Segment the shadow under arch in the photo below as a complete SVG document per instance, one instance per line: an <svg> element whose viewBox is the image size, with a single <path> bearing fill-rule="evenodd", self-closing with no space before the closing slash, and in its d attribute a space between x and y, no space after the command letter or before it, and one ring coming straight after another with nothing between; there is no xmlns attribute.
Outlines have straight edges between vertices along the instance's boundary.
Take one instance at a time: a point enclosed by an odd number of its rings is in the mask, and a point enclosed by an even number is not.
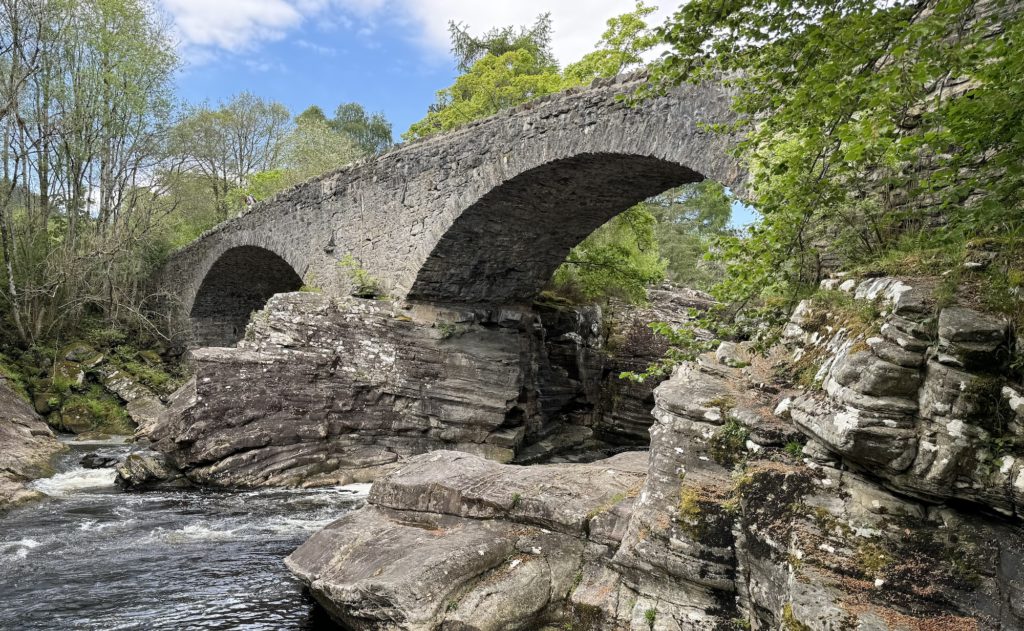
<svg viewBox="0 0 1024 631"><path fill-rule="evenodd" d="M273 294L299 290L303 285L302 279L289 263L271 250L255 246L237 246L226 250L214 263L206 274L197 292L189 313L192 330L192 346L232 346L242 338L252 312L262 308Z"/></svg>
<svg viewBox="0 0 1024 631"><path fill-rule="evenodd" d="M680 164L649 156L628 154L590 153L552 161L519 174L491 190L461 213L439 240L419 271L407 298L414 301L456 304L520 304L530 302L539 292L571 249L611 218L643 200L677 186L703 180L704 176Z"/></svg>

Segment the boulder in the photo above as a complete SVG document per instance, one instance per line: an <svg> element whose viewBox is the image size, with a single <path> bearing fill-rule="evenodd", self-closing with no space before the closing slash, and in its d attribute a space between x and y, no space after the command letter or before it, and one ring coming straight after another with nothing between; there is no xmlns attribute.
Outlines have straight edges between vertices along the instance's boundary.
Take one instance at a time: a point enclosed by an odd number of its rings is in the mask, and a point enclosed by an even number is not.
<svg viewBox="0 0 1024 631"><path fill-rule="evenodd" d="M42 477L51 473L51 462L54 456L64 449L44 420L36 413L31 404L20 396L4 378L0 377L0 513L19 503L41 496L38 492L27 489L26 484L34 478Z"/></svg>
<svg viewBox="0 0 1024 631"><path fill-rule="evenodd" d="M113 468L122 460L122 455L120 451L108 450L99 450L83 455L79 461L80 465L88 469Z"/></svg>
<svg viewBox="0 0 1024 631"><path fill-rule="evenodd" d="M159 419L166 407L158 395L127 373L107 364L98 370L100 383L110 392L115 395L126 404L125 409L132 420L138 427L136 434L140 436L146 436ZM143 351L139 357L149 357L150 353Z"/></svg>
<svg viewBox="0 0 1024 631"><path fill-rule="evenodd" d="M992 371L999 371L1009 359L1009 324L1004 318L962 307L947 307L940 313L938 323L938 357L941 362L956 366Z"/></svg>
<svg viewBox="0 0 1024 631"><path fill-rule="evenodd" d="M127 490L149 490L157 488L180 488L192 485L169 461L165 455L148 449L131 452L123 461L116 465L116 474L115 483L120 487Z"/></svg>
<svg viewBox="0 0 1024 631"><path fill-rule="evenodd" d="M418 456L373 485L367 506L348 514L311 538L285 560L288 567L339 622L352 629L535 629L563 615L568 596L579 583L585 564L607 555L608 547L592 539L615 543L623 528L617 523L628 519L629 506L645 477L646 454L627 454L589 464L520 466L500 464L465 453L442 451Z"/></svg>
<svg viewBox="0 0 1024 631"><path fill-rule="evenodd" d="M526 467L508 466L460 452L439 451L412 458L394 472L373 484L369 502L382 507L486 519L507 519L585 538L594 518L638 494L646 476L648 454L644 452L628 452L608 459L586 464L540 465Z"/></svg>

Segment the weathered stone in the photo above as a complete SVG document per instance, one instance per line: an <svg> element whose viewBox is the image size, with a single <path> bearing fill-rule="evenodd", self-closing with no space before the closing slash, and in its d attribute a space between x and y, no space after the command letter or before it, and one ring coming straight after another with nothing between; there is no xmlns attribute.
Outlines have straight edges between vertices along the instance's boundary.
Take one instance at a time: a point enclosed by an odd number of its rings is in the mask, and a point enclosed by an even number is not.
<svg viewBox="0 0 1024 631"><path fill-rule="evenodd" d="M192 317L199 345L228 345L242 337L246 319L270 294L296 290L304 281L337 298L351 293L354 285L370 281L399 302L411 300L441 304L523 304L533 300L572 247L603 223L637 202L679 184L709 178L735 188L741 185L742 170L729 150L734 138L707 130L701 123L732 121L729 93L717 85L683 86L633 107L618 98L644 84L644 75L632 75L540 99L453 132L405 144L388 153L306 182L211 230L171 257L154 282L184 334Z"/></svg>
<svg viewBox="0 0 1024 631"><path fill-rule="evenodd" d="M884 468L894 471L903 471L912 463L917 451L918 430L912 419L880 417L852 406L837 406L824 397L810 395L796 399L791 409L792 418L801 430L844 457L865 465Z"/></svg>
<svg viewBox="0 0 1024 631"><path fill-rule="evenodd" d="M779 433L769 399L750 385L762 379L760 359L745 369L724 368L712 358L681 366L658 389L647 476L640 474L640 454L585 465L505 466L450 451L424 454L373 485L368 507L349 514L299 548L286 563L338 620L354 629L557 629L566 626L606 631L664 629L695 631L732 628L741 620L755 629L797 628L834 629L1018 628L1024 621L1021 611L1009 604L1020 600L1024 536L1015 528L981 515L934 509L879 487L879 466L861 475L839 468L829 459L796 463L776 446L744 453L744 468L734 472L715 461L715 439L723 424L742 418L750 433ZM622 499L611 492L634 479L645 479L638 496ZM711 406L724 418L707 418ZM796 415L809 398L791 407ZM596 472L617 470L609 479ZM579 515L594 513L583 526Z"/></svg>
<svg viewBox="0 0 1024 631"><path fill-rule="evenodd" d="M845 464L867 470L885 479L888 485L906 493L935 500L957 499L977 502L1002 513L1021 516L1024 466L1012 446L1021 424L1001 409L1006 378L998 374L1008 355L1008 329L1004 319L961 307L944 308L939 317L937 343L927 341L931 317L928 294L901 280L874 279L860 285L861 296L903 305L902 315L885 315L881 338L870 337L864 340L872 352L849 352L861 339L848 340L837 334L827 340L808 336L804 327L810 307L799 308L790 323L789 343L798 353L813 352L826 355L819 374L824 392L806 394L794 401L789 412L799 428L814 439L813 443L840 456Z"/></svg>
<svg viewBox="0 0 1024 631"><path fill-rule="evenodd" d="M890 363L909 368L918 368L924 363L925 357L924 353L916 352L912 352L903 348L898 345L878 337L871 337L864 341L875 355L882 360Z"/></svg>
<svg viewBox="0 0 1024 631"><path fill-rule="evenodd" d="M83 455L79 462L84 467L90 469L111 468L115 466L120 462L122 454L119 451L99 450Z"/></svg>
<svg viewBox="0 0 1024 631"><path fill-rule="evenodd" d="M21 396L15 392L4 378L0 376L0 513L15 505L39 497L39 493L26 488L25 484L35 477L42 477L49 472L51 458L63 448L45 422Z"/></svg>
<svg viewBox="0 0 1024 631"><path fill-rule="evenodd" d="M100 364L104 359L103 355L84 343L76 343L67 347L62 351L63 359L67 361L81 364L85 369L93 368Z"/></svg>
<svg viewBox="0 0 1024 631"><path fill-rule="evenodd" d="M507 466L460 452L438 451L411 458L393 473L373 485L369 502L382 507L486 519L503 518L585 538L591 519L599 513L611 510L625 500L637 495L646 476L648 453L631 452L590 464L564 465Z"/></svg>
<svg viewBox="0 0 1024 631"><path fill-rule="evenodd" d="M117 464L115 481L119 487L135 490L149 490L155 488L175 488L189 486L189 481L170 463L165 455L151 450L141 450L130 453L124 460Z"/></svg>
<svg viewBox="0 0 1024 631"><path fill-rule="evenodd" d="M877 397L907 397L915 395L922 379L919 371L888 362L869 352L849 352L839 355L833 363L830 372L830 377L840 384L862 394Z"/></svg>
<svg viewBox="0 0 1024 631"><path fill-rule="evenodd" d="M1009 324L1004 318L961 307L947 307L939 314L938 329L939 341L938 348L940 361L953 365L995 371L1004 366L1009 357Z"/></svg>
<svg viewBox="0 0 1024 631"><path fill-rule="evenodd" d="M715 353L716 358L720 363L733 368L741 368L750 364L750 355L744 347L734 342L730 342L726 341L721 343Z"/></svg>
<svg viewBox="0 0 1024 631"><path fill-rule="evenodd" d="M100 382L106 389L117 396L126 404L125 409L131 419L138 427L137 434L145 436L158 421L160 416L164 412L165 406L157 394L125 372L110 366L103 366L98 370Z"/></svg>
<svg viewBox="0 0 1024 631"><path fill-rule="evenodd" d="M616 376L624 370L641 370L665 350L661 338L634 343L628 335L612 352L606 348L600 310L547 307L494 312L418 308L406 311L389 302L353 299L338 301L319 293L278 294L251 320L247 337L235 348L205 348L191 353L197 377L172 396L166 413L154 406L158 421L145 420L136 435L149 438L187 476L198 483L237 486L328 484L371 480L388 471L401 458L436 449L455 449L502 462L542 463L571 450L582 459L602 458L615 452L611 445L645 445L651 420L647 406L655 383L633 384ZM629 331L644 330L653 313L624 310L618 317L629 322ZM673 291L662 290L652 307L660 317L672 314ZM131 407L150 398L141 396Z"/></svg>
<svg viewBox="0 0 1024 631"><path fill-rule="evenodd" d="M414 458L391 475L375 483L367 507L347 515L313 537L286 559L286 564L338 620L354 629L377 629L386 624L401 629L536 629L546 619L561 612L587 560L608 554L603 546L585 543L589 535L614 542L616 527L589 529L602 514L615 514L613 519L628 519L627 496L636 492L643 478L645 454L625 455L597 463L578 465L505 466L462 453L434 452Z"/></svg>

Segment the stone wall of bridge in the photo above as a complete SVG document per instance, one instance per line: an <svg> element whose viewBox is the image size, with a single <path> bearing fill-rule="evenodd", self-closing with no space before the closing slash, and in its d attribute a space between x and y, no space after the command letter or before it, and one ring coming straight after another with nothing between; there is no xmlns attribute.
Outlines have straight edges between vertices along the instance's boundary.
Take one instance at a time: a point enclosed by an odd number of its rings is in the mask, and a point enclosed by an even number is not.
<svg viewBox="0 0 1024 631"><path fill-rule="evenodd" d="M266 250L257 260L284 260L295 275L281 273L267 287L292 290L295 278L335 296L350 293L352 268L338 263L351 260L377 282L383 292L399 302L416 301L444 304L521 304L529 301L572 247L593 230L634 203L679 184L710 178L735 187L744 174L728 151L731 138L705 130L703 123L729 121L729 96L716 85L684 86L635 106L620 98L642 84L643 76L634 75L596 82L593 86L549 96L448 133L405 145L380 157L349 166L297 186L216 227L171 257L154 281L181 341L191 337L192 343L229 345L241 334L236 322L252 310L244 299L218 322L205 316L202 306L225 301L224 288L265 282L262 271L230 252ZM262 295L258 287L246 295Z"/></svg>

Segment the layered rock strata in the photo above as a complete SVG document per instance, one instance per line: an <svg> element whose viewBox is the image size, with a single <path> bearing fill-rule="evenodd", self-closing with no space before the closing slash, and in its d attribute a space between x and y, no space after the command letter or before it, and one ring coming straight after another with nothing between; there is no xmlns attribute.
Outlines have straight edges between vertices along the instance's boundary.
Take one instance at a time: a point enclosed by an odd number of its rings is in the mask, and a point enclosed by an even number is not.
<svg viewBox="0 0 1024 631"><path fill-rule="evenodd" d="M925 282L913 287L899 279L883 278L846 286L858 302L874 305L881 313L868 329L853 327L810 301L801 304L787 330L786 338L797 354L821 361L814 381L821 386L794 399L790 410L796 424L816 443L849 465L884 479L887 485L903 493L935 501L963 500L977 503L1008 515L1024 516L1024 461L1020 449L1024 444L1019 403L1022 389L1006 379L1012 341L1007 320L958 305L938 309Z"/></svg>
<svg viewBox="0 0 1024 631"><path fill-rule="evenodd" d="M934 308L922 283L916 290L891 278L846 287L882 313L856 326L846 313L859 302L821 314L808 302L795 315L786 342L765 359L751 355L745 344L727 344L676 371L656 392L649 461L615 473L637 483L628 492L602 486L623 460L519 469L450 453L425 454L374 485L370 505L343 518L302 546L287 563L337 618L354 629L471 629L542 628L666 630L740 629L1016 629L1024 627L1024 539L1011 486L988 485L973 473L993 450L977 430L964 430L953 454L955 482L940 485L912 465L922 444L943 444L935 425L951 426L932 403L911 408L910 400L951 401L941 412L991 435L992 410L962 403L972 378L985 375L998 399L1003 462L986 473L1012 477L1018 444L1010 438L1024 426L1024 399L1004 368L1012 349L1002 322L958 307ZM842 406L858 404L854 416L881 410L891 415L857 432L857 423L844 424ZM968 374L955 383L928 384L932 363ZM895 360L879 367L873 347ZM925 338L930 313L935 314L934 338ZM893 409L914 420L893 425ZM793 371L819 376L791 382ZM851 440L836 439L852 425ZM576 572L568 587L560 577ZM908 463L891 464L906 452Z"/></svg>
<svg viewBox="0 0 1024 631"><path fill-rule="evenodd" d="M5 379L0 376L0 512L25 501L39 497L39 493L26 487L26 483L49 472L51 458L64 449L46 423L26 400L16 393Z"/></svg>
<svg viewBox="0 0 1024 631"><path fill-rule="evenodd" d="M250 322L245 339L234 348L205 348L192 351L196 377L176 393L156 423L144 425L141 433L165 462L121 472L124 484L148 486L156 481L151 474L164 469L181 471L192 482L225 486L310 485L370 481L391 470L402 458L437 449L453 449L500 461L539 462L567 450L587 450L593 457L614 452L614 445L643 445L651 419L645 411L653 402L650 385L633 387L618 379L618 374L658 355L664 347L646 337L641 344L623 343L615 353L606 348L607 329L600 310L550 305L535 309L457 310L423 306L403 310L391 302L357 299L339 301L317 293L278 294ZM629 331L646 330L640 314L630 314ZM618 388L614 397L607 394L611 383ZM674 310L671 300L654 300ZM706 300L696 295L688 303Z"/></svg>
<svg viewBox="0 0 1024 631"><path fill-rule="evenodd" d="M317 534L285 560L288 566L337 619L351 629L534 629L561 618L567 596L580 586L584 566L608 556L623 534L625 520L644 479L647 455L635 452L589 464L521 466L503 465L464 453L441 451L417 456L373 486L367 506L344 517Z"/></svg>

